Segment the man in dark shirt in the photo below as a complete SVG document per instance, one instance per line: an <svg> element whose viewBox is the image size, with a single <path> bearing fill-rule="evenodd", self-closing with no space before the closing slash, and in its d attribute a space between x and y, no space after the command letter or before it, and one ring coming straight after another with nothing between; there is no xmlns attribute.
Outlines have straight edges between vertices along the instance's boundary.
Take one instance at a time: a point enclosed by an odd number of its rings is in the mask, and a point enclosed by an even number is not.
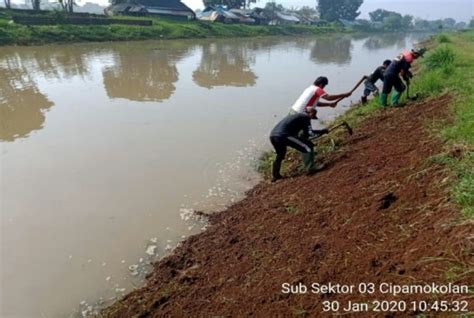
<svg viewBox="0 0 474 318"><path fill-rule="evenodd" d="M402 93L406 88L401 79L400 74L405 80L409 80L412 76L412 73L410 71L411 63L421 55L418 51L413 50L411 51L406 51L401 54L395 59L391 63L384 73L384 83L382 93L380 96L380 102L382 106L387 106L387 99L393 87L395 90L394 94L392 94L392 106L397 106Z"/></svg>
<svg viewBox="0 0 474 318"><path fill-rule="evenodd" d="M366 77L366 79L364 83L364 92L362 97L361 98L362 103L366 104L367 100L367 97L372 93L376 96L377 96L379 92L377 86L376 88L375 84L379 79L383 81L384 77L384 73L387 67L391 64L391 60L385 60L382 65L376 68L374 72L370 75Z"/></svg>
<svg viewBox="0 0 474 318"><path fill-rule="evenodd" d="M282 178L280 172L281 164L284 159L286 154L287 146L294 148L302 153L303 161L308 174L311 174L321 169L323 166L316 166L314 162L314 156L313 143L307 139L311 136L320 135L327 133L328 129L318 130L313 130L311 124L311 119L316 119L316 111L312 106L306 107L306 108L304 113L291 114L282 119L273 129L270 134L270 140L276 152L276 157L272 166L272 183Z"/></svg>

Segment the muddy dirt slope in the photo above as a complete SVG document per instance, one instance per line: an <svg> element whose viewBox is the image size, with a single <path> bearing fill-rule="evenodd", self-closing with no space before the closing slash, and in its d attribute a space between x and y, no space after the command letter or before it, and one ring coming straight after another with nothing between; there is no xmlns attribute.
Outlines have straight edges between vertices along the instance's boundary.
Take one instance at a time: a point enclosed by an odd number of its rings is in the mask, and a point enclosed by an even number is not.
<svg viewBox="0 0 474 318"><path fill-rule="evenodd" d="M313 283L358 285L362 283L409 285L424 283L474 285L473 264L473 222L462 221L457 207L450 201L449 187L452 180L447 170L434 156L446 151L441 141L428 132L427 128L435 122L449 119L449 96L440 99L410 104L403 108L381 111L355 129L354 134L345 140L341 149L325 158L329 165L325 170L313 176L303 176L285 179L274 184L263 182L249 192L247 198L223 212L212 216L209 228L203 233L190 238L170 256L157 263L146 286L127 295L124 299L105 310L102 315L109 317L127 317L252 316L266 317L295 315L324 316L322 301L337 300L344 306L350 301L370 302L374 300L404 300L408 302L439 299L470 301L470 310L474 310L474 300L468 295L403 294L395 296L377 291L370 296L357 293L289 294L282 292L282 283L309 286ZM381 316L403 316L420 313L419 309L408 307L405 312L377 313ZM363 317L370 315L366 312L358 314Z"/></svg>

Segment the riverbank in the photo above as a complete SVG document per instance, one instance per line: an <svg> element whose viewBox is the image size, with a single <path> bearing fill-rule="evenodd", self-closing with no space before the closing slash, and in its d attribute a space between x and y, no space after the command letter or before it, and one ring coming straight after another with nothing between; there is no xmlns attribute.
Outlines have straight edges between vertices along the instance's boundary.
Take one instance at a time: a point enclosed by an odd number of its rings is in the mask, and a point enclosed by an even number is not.
<svg viewBox="0 0 474 318"><path fill-rule="evenodd" d="M404 294L396 296L378 289L373 294L363 295L359 293L291 294L282 291L282 284L289 283L295 286L332 283L359 286L363 283L402 285L433 284L440 285L473 286L472 270L474 263L472 240L473 194L473 102L474 34L470 32L431 43L433 47L424 60L413 84L413 92L423 93L425 98L416 102L408 102L405 107L379 110L374 100L368 105L354 109L343 118L356 128L353 136L334 136L337 149L320 156L329 166L315 176L297 176L272 184L263 182L249 192L247 198L221 213L212 215L206 231L187 240L170 256L155 264L146 286L129 294L102 312L103 317L156 316L194 316L227 315L234 316L323 315L323 301L337 301L345 308L350 301L374 305L373 301L396 300L409 308L391 316L422 315L424 302L449 301L452 309L457 304L467 311L473 311L472 294ZM441 312L439 305L430 312ZM359 315L367 316L367 310Z"/></svg>
<svg viewBox="0 0 474 318"><path fill-rule="evenodd" d="M248 37L282 35L288 36L293 35L310 35L334 32L345 32L344 27L326 26L287 25L277 26L263 26L235 24L209 23L197 21L177 21L160 18L139 18L127 17L127 19L144 20L152 20L152 26L108 25L70 25L66 24L41 26L29 26L12 23L11 16L4 12L0 16L0 45L36 45L56 43L95 42L149 40L178 39L224 37Z"/></svg>

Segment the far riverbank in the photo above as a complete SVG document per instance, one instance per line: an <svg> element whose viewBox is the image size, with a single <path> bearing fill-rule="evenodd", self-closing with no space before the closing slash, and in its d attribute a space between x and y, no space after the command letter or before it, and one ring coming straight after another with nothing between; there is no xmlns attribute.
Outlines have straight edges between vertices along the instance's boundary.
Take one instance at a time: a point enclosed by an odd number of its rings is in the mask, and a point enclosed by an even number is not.
<svg viewBox="0 0 474 318"><path fill-rule="evenodd" d="M177 21L160 18L140 18L126 17L126 19L143 20L152 20L152 26L141 26L116 24L108 25L73 25L69 24L47 25L25 25L13 23L11 15L4 9L0 14L0 46L11 45L37 45L57 43L98 42L148 40L180 39L201 38L275 36L311 35L340 32L351 32L343 27L331 25L326 26L304 25L281 25L277 26L210 23L198 21ZM122 17L115 17L116 20Z"/></svg>

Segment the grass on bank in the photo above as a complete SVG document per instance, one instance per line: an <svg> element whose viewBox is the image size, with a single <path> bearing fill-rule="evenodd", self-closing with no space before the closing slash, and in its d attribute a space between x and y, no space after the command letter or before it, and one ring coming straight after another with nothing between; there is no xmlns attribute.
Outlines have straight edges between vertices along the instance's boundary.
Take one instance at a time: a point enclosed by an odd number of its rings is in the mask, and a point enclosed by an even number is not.
<svg viewBox="0 0 474 318"><path fill-rule="evenodd" d="M429 50L424 58L419 60L420 68L418 73L413 79L411 89L412 93L417 92L423 97L435 98L448 93L454 98L451 106L454 119L452 123L441 123L441 127L435 132L442 138L446 145L446 151L436 157L450 168L456 180L452 189L453 200L461 206L463 216L474 218L474 31L462 33L449 35L444 34L433 37L429 43L433 47ZM367 105L356 107L337 119L335 125L343 120L347 121L351 126L355 127L363 120L371 116L379 108L377 99L372 99ZM270 175L271 163L274 157L273 151L263 154L258 165L258 170L266 176ZM292 170L299 159L297 151L289 151L290 164L284 162L282 172L292 175L298 174ZM320 154L328 150L328 138L322 142L322 146L325 151L321 151L321 144L316 143L316 151ZM331 134L332 144L336 146L336 150L342 135L342 131L338 134ZM402 103L406 103L406 94L403 94Z"/></svg>
<svg viewBox="0 0 474 318"><path fill-rule="evenodd" d="M12 23L11 18L7 11L1 11L0 16L0 45L33 45L51 43L64 43L93 41L97 42L106 41L125 41L132 40L165 39L203 38L214 37L246 37L280 35L308 35L332 32L343 32L344 28L333 26L307 26L303 25L271 26L213 23L197 21L178 21L170 19L153 17L126 17L114 16L113 19L137 19L152 20L153 26L109 25L71 25L65 24L41 26L29 26ZM59 14L52 12L52 17Z"/></svg>
<svg viewBox="0 0 474 318"><path fill-rule="evenodd" d="M419 74L413 84L413 88L430 96L435 97L448 92L453 98L452 106L453 122L438 129L438 133L446 143L446 153L440 155L445 157L444 163L449 166L456 180L452 189L452 196L461 207L464 215L469 218L474 218L474 31L457 34L438 36L438 43L434 49L430 50L422 61L422 67Z"/></svg>

